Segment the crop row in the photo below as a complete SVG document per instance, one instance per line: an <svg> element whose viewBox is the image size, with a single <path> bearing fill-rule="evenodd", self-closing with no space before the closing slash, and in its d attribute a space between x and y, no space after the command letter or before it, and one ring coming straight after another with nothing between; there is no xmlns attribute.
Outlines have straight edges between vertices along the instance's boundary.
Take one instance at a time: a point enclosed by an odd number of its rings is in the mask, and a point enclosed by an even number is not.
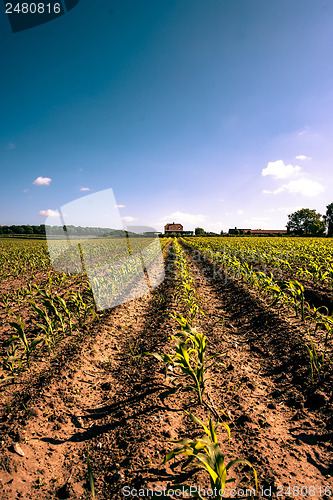
<svg viewBox="0 0 333 500"><path fill-rule="evenodd" d="M312 381L322 383L329 374L333 365L332 349L333 317L329 315L326 306L313 307L305 300L304 289L303 285L295 279L287 280L276 280L271 272L258 271L250 262L241 258L239 254L220 250L213 250L210 245L201 239L192 239L187 238L184 243L198 253L200 259L210 261L214 267L215 275L219 275L227 279L237 279L247 283L252 288L257 290L268 302L268 307L277 308L280 315L285 308L292 308L295 312L296 316L306 323L308 328L306 338L301 340L309 356L310 374ZM312 336L319 331L325 335L320 349L316 344Z"/></svg>
<svg viewBox="0 0 333 500"><path fill-rule="evenodd" d="M228 239L200 237L201 238L186 238L186 242L194 248L205 251L207 254L210 250L215 254L220 253L220 261L223 265L224 260L227 266L230 261L235 260L242 262L246 262L250 265L255 266L262 266L262 269L267 269L272 270L274 274L282 277L283 272L290 272L296 277L311 281L315 283L320 283L330 288L333 288L333 243L331 239L311 238L253 238L249 237L233 238Z"/></svg>
<svg viewBox="0 0 333 500"><path fill-rule="evenodd" d="M0 280L4 281L10 278L15 278L39 271L50 269L50 260L46 242L44 241L1 239L0 242Z"/></svg>
<svg viewBox="0 0 333 500"><path fill-rule="evenodd" d="M197 394L199 406L203 406L213 413L215 421L210 416L207 420L207 424L188 411L184 410L193 423L200 426L205 433L198 438L194 439L186 437L181 439L172 441L176 446L164 456L163 464L180 455L186 456L186 461L182 464L182 469L192 467L192 474L196 473L193 468L201 467L208 474L211 487L215 500L222 500L225 493L226 484L235 480L229 477L231 468L239 464L249 466L253 471L256 489L258 488L256 471L250 462L245 459L234 459L227 463L218 438L218 427L222 426L227 433L230 445L230 427L222 420L226 415L224 411L220 413L204 398L206 390L207 374L209 368L225 353L214 353L208 357L206 352L208 340L204 334L198 331L195 325L197 314L204 314L201 308L201 301L196 291L188 262L184 253L175 239L174 241L172 251L175 258L174 263L176 270L176 290L175 297L180 311L169 314L176 322L177 327L169 338L171 345L169 352L157 353L142 353L137 357L153 356L159 361L164 364L166 377L175 382L179 383L178 390L192 390ZM185 491L191 489L185 485L181 485ZM198 494L198 498L204 500L202 496Z"/></svg>
<svg viewBox="0 0 333 500"><path fill-rule="evenodd" d="M6 323L9 328L8 337L4 342L0 358L0 383L2 388L10 381L14 382L19 375L30 368L32 364L38 369L40 358L48 354L52 356L56 355L60 344L67 338L88 329L89 322L99 318L95 311L95 307L89 283L83 280L83 291L65 291L64 287L71 282L70 277L63 275L52 276L49 272L48 283L41 286L29 282L27 287L22 287L9 297L9 293L3 296L1 305L6 313L8 319ZM20 313L21 308L29 321L23 319ZM60 291L55 292L55 288Z"/></svg>

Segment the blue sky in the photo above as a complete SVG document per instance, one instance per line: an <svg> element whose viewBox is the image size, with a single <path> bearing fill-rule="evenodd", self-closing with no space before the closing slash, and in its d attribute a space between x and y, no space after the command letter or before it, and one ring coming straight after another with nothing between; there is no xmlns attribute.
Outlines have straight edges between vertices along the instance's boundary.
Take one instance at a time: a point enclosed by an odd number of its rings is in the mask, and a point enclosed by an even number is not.
<svg viewBox="0 0 333 500"><path fill-rule="evenodd" d="M0 12L1 61L0 182L0 224L42 224L61 207L81 197L112 187L124 224L152 226L161 231L166 222L180 222L189 230L199 226L218 232L233 227L283 229L287 222L287 214L305 206L325 213L326 205L333 202L333 119L333 3L329 0L204 0L98 0L80 0L77 6L64 16L38 27L13 34L3 8Z"/></svg>

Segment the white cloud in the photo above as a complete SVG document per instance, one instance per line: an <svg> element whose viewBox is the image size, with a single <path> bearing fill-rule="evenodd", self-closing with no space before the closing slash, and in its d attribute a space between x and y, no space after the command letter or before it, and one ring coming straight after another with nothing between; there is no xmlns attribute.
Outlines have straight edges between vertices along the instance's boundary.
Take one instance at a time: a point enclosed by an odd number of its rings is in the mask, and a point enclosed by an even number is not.
<svg viewBox="0 0 333 500"><path fill-rule="evenodd" d="M264 189L262 192L264 194L278 194L284 191L285 191L285 185L273 191Z"/></svg>
<svg viewBox="0 0 333 500"><path fill-rule="evenodd" d="M283 179L291 177L298 174L302 168L298 166L294 166L290 164L286 165L282 160L278 160L273 162L268 162L267 167L262 170L262 176L272 176L276 179Z"/></svg>
<svg viewBox="0 0 333 500"><path fill-rule="evenodd" d="M286 190L292 194L301 194L307 197L312 197L316 196L325 191L324 186L317 181L313 181L305 178L300 178L302 179L290 181L286 186L284 186Z"/></svg>
<svg viewBox="0 0 333 500"><path fill-rule="evenodd" d="M307 140L309 138L317 138L322 136L318 133L311 130L309 126L305 126L302 130L298 132L298 136L303 137L301 136L306 136Z"/></svg>
<svg viewBox="0 0 333 500"><path fill-rule="evenodd" d="M291 207L290 206L288 207L284 207L272 208L267 211L270 212L276 212L291 213L301 209L303 207L299 206L295 206Z"/></svg>
<svg viewBox="0 0 333 500"><path fill-rule="evenodd" d="M235 212L230 212L228 211L223 214L226 216L235 216L244 214L244 211L241 209L240 209Z"/></svg>
<svg viewBox="0 0 333 500"><path fill-rule="evenodd" d="M43 177L39 176L39 177L34 180L36 181L33 181L33 184L38 185L49 185L52 180L52 179L47 177Z"/></svg>
<svg viewBox="0 0 333 500"><path fill-rule="evenodd" d="M206 222L207 216L200 214L195 215L195 214L184 213L180 211L176 211L166 216L162 217L162 221L171 222L175 221L173 222L184 224L190 224L194 225Z"/></svg>
<svg viewBox="0 0 333 500"><path fill-rule="evenodd" d="M42 210L38 212L39 217L40 216L51 217L59 217L60 215L58 211L55 211L51 209L47 209L49 210Z"/></svg>
<svg viewBox="0 0 333 500"><path fill-rule="evenodd" d="M82 187L81 189L80 187L80 191L90 191L90 188L86 187Z"/></svg>
<svg viewBox="0 0 333 500"><path fill-rule="evenodd" d="M267 222L271 220L269 217L261 216L253 216L243 221L244 225L245 226L249 226L249 228L267 225Z"/></svg>
<svg viewBox="0 0 333 500"><path fill-rule="evenodd" d="M129 216L124 216L126 217L121 217L121 220L127 222L131 222L136 220L140 220L137 218Z"/></svg>
<svg viewBox="0 0 333 500"><path fill-rule="evenodd" d="M299 194L308 197L314 197L320 194L325 191L324 186L317 181L313 181L309 179L303 178L299 178L301 179L290 181L289 183L282 186L273 191L265 190L261 191L265 194L278 194L283 192L287 192L291 194Z"/></svg>
<svg viewBox="0 0 333 500"><path fill-rule="evenodd" d="M299 155L295 157L296 159L301 160L311 160L312 158L305 155Z"/></svg>
<svg viewBox="0 0 333 500"><path fill-rule="evenodd" d="M113 206L116 208L124 208L127 206L120 204L118 204Z"/></svg>
<svg viewBox="0 0 333 500"><path fill-rule="evenodd" d="M7 146L7 149L15 149L16 147L17 146L13 143L9 143Z"/></svg>
<svg viewBox="0 0 333 500"><path fill-rule="evenodd" d="M26 188L26 189L23 190L24 193L28 192L30 190Z"/></svg>

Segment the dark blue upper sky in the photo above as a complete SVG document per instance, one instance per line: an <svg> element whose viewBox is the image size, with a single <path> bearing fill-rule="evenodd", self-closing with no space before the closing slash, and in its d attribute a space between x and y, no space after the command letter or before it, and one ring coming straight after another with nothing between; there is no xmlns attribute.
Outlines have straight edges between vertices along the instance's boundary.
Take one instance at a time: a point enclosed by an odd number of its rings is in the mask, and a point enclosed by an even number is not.
<svg viewBox="0 0 333 500"><path fill-rule="evenodd" d="M3 8L0 13L1 53L1 82L0 162L2 177L0 185L0 224L42 223L61 206L81 196L112 187L124 221L153 225L158 229L173 219L190 229L198 225L216 231L232 226L258 228L283 228L290 212L302 207L315 208L323 213L327 204L333 201L332 179L333 41L333 3L329 0L204 0L116 0L80 1L75 8L62 17L38 27L13 34Z"/></svg>

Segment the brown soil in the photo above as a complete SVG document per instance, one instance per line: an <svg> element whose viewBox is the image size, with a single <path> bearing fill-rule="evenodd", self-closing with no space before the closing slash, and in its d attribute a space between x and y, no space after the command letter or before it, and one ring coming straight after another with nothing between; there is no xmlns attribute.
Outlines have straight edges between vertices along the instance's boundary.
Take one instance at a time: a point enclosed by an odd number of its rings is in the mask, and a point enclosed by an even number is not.
<svg viewBox="0 0 333 500"><path fill-rule="evenodd" d="M133 490L183 483L208 487L207 476L202 472L181 471L182 458L161 466L164 455L172 446L167 440L200 435L200 431L184 414L184 408L206 421L217 412L225 412L225 419L231 430L231 444L221 427L220 437L227 461L236 458L247 458L257 469L260 488L258 498L331 498L333 494L332 438L333 430L331 378L319 386L310 384L307 353L299 340L307 333L304 324L291 313L284 311L268 310L266 302L240 282L219 280L208 263L191 264L197 292L201 298L205 316L198 315L196 327L207 335L209 353L226 353L211 370L205 397L214 414L205 406L199 406L194 392L180 390L170 378L165 379L161 363L151 357L135 358L141 352L170 352L172 344L167 338L176 327L175 321L164 313L180 310L175 302L170 255L166 260L167 278L157 289L141 298L102 313L99 322L92 323L89 328L66 341L55 357L40 362L39 369L33 368L1 392L7 399L11 411L2 401L0 419L1 467L0 500L14 499L41 500L61 498L83 499L92 498L88 477L87 454L91 463L97 500L124 499L124 486ZM240 466L232 476L238 477L234 485L239 488L254 484L250 468ZM18 443L25 455L21 457L13 448ZM303 487L300 494L293 487ZM132 498L140 498L139 491ZM6 337L2 328L1 339ZM228 498L241 498L241 494Z"/></svg>

